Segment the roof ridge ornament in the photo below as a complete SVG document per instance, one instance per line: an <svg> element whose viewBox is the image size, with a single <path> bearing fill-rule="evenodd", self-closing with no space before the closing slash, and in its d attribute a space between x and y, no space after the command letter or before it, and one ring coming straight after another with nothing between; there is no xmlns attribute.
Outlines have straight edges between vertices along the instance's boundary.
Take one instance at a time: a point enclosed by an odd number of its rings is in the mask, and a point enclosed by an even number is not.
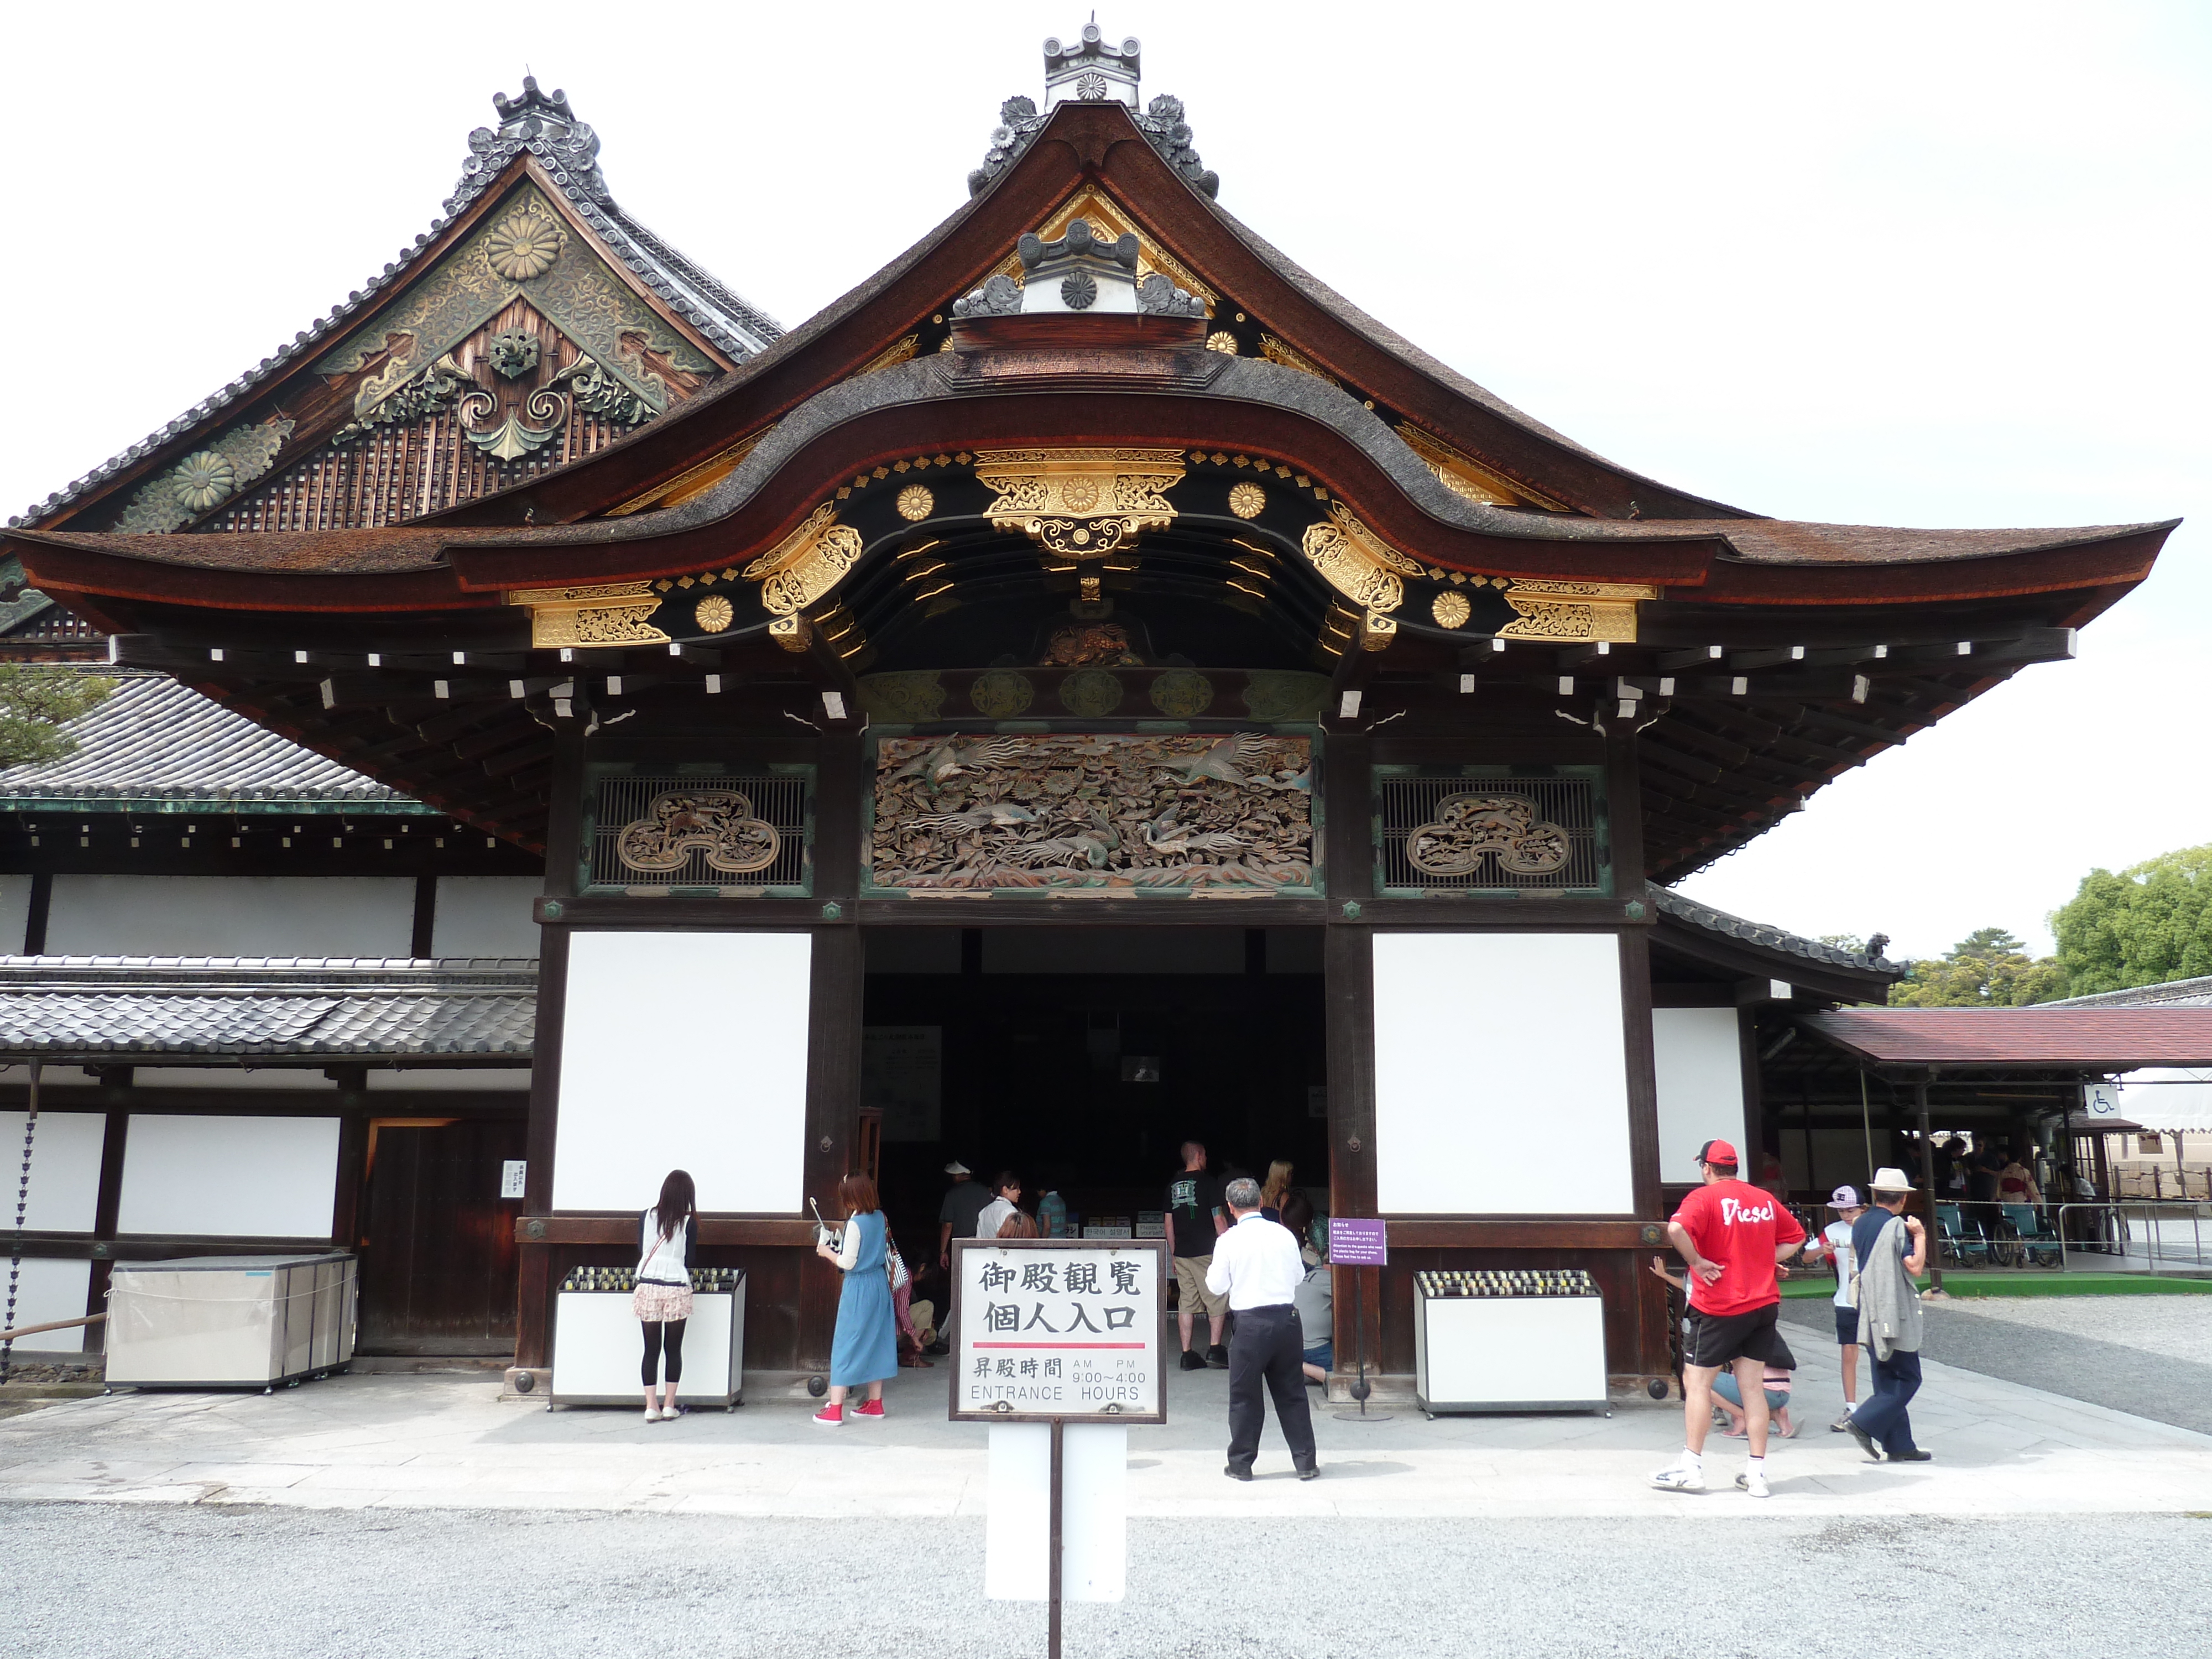
<svg viewBox="0 0 2212 1659"><path fill-rule="evenodd" d="M1099 314L1141 313L1204 318L1206 302L1157 271L1139 277L1140 240L1133 230L1109 241L1086 218L1073 219L1061 237L1048 242L1034 232L1022 234L1016 247L1024 277L1019 284L1002 270L954 304L953 313L958 319L1054 312L1091 312Z"/></svg>
<svg viewBox="0 0 2212 1659"><path fill-rule="evenodd" d="M1116 47L1107 44L1095 21L1084 27L1078 44L1070 49L1055 36L1043 42L1046 77L1044 109L1025 94L1005 100L982 165L968 175L970 197L980 195L1026 148L1053 111L1064 102L1120 102L1128 108L1131 117L1158 153L1191 185L1211 199L1218 196L1218 175L1203 167L1181 98L1163 94L1139 106L1140 41L1131 36Z"/></svg>
<svg viewBox="0 0 2212 1659"><path fill-rule="evenodd" d="M613 204L597 161L600 142L594 129L576 118L563 90L556 88L550 96L541 91L533 76L525 75L521 96L512 100L496 91L492 97L501 123L497 128L480 127L469 134L470 156L464 161L462 177L444 208L448 217L459 210L489 178L526 149L574 176L594 201L607 207Z"/></svg>

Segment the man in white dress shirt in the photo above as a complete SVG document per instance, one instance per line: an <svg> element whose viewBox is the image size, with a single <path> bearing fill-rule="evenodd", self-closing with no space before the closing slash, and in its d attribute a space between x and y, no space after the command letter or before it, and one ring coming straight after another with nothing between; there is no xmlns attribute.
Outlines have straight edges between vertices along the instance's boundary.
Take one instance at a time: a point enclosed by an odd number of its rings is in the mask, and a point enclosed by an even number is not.
<svg viewBox="0 0 2212 1659"><path fill-rule="evenodd" d="M1236 1323L1230 1347L1231 1431L1226 1475L1250 1481L1266 1414L1261 1391L1263 1377L1300 1480L1312 1480L1318 1473L1315 1442L1302 1366L1304 1344L1293 1297L1305 1272L1297 1241L1286 1229L1260 1214L1260 1183L1248 1177L1229 1182L1224 1198L1235 1222L1217 1238L1206 1278L1209 1291L1226 1297Z"/></svg>

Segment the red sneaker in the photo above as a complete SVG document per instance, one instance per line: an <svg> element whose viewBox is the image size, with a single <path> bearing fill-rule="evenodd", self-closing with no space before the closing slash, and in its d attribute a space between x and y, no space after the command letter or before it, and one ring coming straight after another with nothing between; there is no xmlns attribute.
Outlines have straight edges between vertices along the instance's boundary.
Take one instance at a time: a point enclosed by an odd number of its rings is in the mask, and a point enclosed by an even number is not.
<svg viewBox="0 0 2212 1659"><path fill-rule="evenodd" d="M842 1426L845 1420L842 1406L833 1404L826 1406L812 1416L812 1422L823 1426Z"/></svg>
<svg viewBox="0 0 2212 1659"><path fill-rule="evenodd" d="M881 1419L885 1414L883 1401L879 1399L871 1399L855 1407L855 1414L860 1417Z"/></svg>

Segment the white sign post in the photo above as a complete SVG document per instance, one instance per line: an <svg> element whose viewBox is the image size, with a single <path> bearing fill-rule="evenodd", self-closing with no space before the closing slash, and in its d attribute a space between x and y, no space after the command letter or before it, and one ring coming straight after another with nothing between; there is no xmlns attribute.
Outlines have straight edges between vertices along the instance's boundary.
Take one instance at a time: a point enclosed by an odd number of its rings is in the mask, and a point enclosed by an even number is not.
<svg viewBox="0 0 2212 1659"><path fill-rule="evenodd" d="M1164 1240L968 1240L954 1243L951 1324L955 1335L949 1418L992 1425L985 1589L988 1598L1048 1601L1048 1659L1060 1659L1063 1600L1117 1601L1125 1594L1127 1425L1165 1423L1162 1330L1166 1249Z"/></svg>

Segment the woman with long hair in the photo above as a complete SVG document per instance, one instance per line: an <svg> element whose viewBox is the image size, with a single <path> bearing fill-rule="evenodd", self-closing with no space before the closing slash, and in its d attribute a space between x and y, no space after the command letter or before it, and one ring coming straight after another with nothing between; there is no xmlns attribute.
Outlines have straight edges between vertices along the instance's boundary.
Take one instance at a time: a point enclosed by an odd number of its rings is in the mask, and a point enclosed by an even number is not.
<svg viewBox="0 0 2212 1659"><path fill-rule="evenodd" d="M682 1372L682 1342L693 1304L689 1266L696 1251L696 1189L692 1177L685 1170L673 1170L665 1177L656 1205L641 1214L641 1259L636 1270L631 1305L643 1331L642 1379L645 1400L644 1419L648 1425L678 1416L677 1392ZM665 1351L665 1382L660 1403L656 1404L655 1384Z"/></svg>
<svg viewBox="0 0 2212 1659"><path fill-rule="evenodd" d="M1291 1188L1294 1165L1289 1161L1278 1159L1271 1162L1261 1188L1261 1212L1265 1218L1281 1223L1283 1202Z"/></svg>
<svg viewBox="0 0 2212 1659"><path fill-rule="evenodd" d="M886 1223L873 1182L864 1176L848 1173L839 1182L836 1200L845 1217L838 1249L817 1243L816 1253L840 1267L843 1279L833 1338L828 1404L812 1419L823 1426L842 1426L847 1419L843 1404L851 1389L866 1385L868 1396L854 1414L868 1419L883 1418L882 1384L898 1370L892 1295L889 1281Z"/></svg>

